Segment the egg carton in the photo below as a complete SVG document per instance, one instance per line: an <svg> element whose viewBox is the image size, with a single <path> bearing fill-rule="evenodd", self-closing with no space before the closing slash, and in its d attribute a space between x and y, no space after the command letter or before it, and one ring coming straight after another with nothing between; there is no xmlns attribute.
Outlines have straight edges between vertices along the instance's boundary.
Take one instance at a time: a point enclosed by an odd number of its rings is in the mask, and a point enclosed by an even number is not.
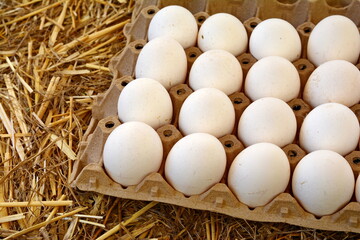
<svg viewBox="0 0 360 240"><path fill-rule="evenodd" d="M117 115L117 101L122 89L134 78L134 71L137 58L147 39L147 29L152 17L162 7L174 4L184 6L193 13L199 25L210 15L219 12L226 12L236 16L244 23L249 36L256 25L263 19L274 17L282 18L293 24L297 29L301 38L303 50L301 58L293 63L299 73L302 89L315 67L306 58L306 49L307 41L311 31L317 22L328 15L337 14L345 15L353 20L359 26L360 20L360 1L346 1L348 5L341 7L341 1L320 0L316 1L296 0L274 0L264 1L239 0L235 1L195 0L186 1L174 0L136 0L131 23L127 24L124 29L127 40L127 45L120 54L113 58L109 66L114 78L110 87L105 93L98 95L93 106L93 117L79 147L79 153L70 179L71 185L83 191L92 191L107 195L129 199L162 202L191 208L211 211L249 220L268 222L283 222L295 225L326 230L360 232L360 203L356 202L354 195L349 204L334 214L318 218L304 210L292 195L290 183L285 192L280 194L267 205L252 209L241 203L230 190L226 184L227 172L234 158L244 147L236 136L236 126L232 134L219 138L225 149L227 158L227 168L223 179L203 194L187 197L173 188L166 181L164 174L164 164L167 154L175 143L183 137L178 128L178 115L183 102L192 92L187 83L178 85L170 89L169 93L173 102L174 112L172 123L157 129L164 147L164 158L159 171L148 176L139 184L135 186L124 187L112 180L104 171L102 155L105 142L112 130L121 124ZM297 137L295 141L283 148L288 158L292 172L299 161L306 153L298 146ZM300 97L287 103L293 109L299 127L306 115L311 109L309 105L304 102ZM241 92L237 92L229 96L235 109L237 123L244 109L250 104L250 100ZM358 148L345 157L352 167L355 178L360 174L360 145ZM241 65L245 78L248 71L257 60L248 52L236 57ZM191 47L185 50L188 63L188 71L196 59L202 52L196 47ZM350 108L355 112L360 122L360 103Z"/></svg>
<svg viewBox="0 0 360 240"><path fill-rule="evenodd" d="M72 185L83 191L92 191L104 194L128 199L163 202L196 209L207 210L249 220L275 222L283 222L301 226L327 230L348 231L360 233L360 204L354 199L342 209L333 215L317 218L303 209L291 194L291 188L290 184L285 192L279 195L267 205L251 209L237 200L226 184L226 173L221 182L217 184L201 195L187 197L170 186L166 181L164 175L164 161L172 146L183 136L176 126L180 107L183 102L192 91L186 84L177 85L170 90L171 98L174 104L175 117L172 123L156 129L164 146L164 156L163 163L159 171L148 176L139 184L135 186L123 187L111 179L104 170L102 154L105 141L113 129L120 125L115 104L122 90L126 84L134 79L130 76L125 76L113 82L113 83L100 102L96 102L98 109L106 109L107 116L98 121L94 131L86 137L85 141L80 144L80 153L72 174ZM227 170L236 156L244 147L235 135L227 135L219 139L225 148L227 159ZM292 173L300 159L306 154L295 142L284 147L283 149L289 160ZM238 92L229 96L233 103L237 118L250 103L249 99L242 93ZM309 111L310 107L300 99L294 99L288 103L295 113L297 119L300 123ZM345 157L352 167L355 177L360 171L360 151L354 151ZM353 111L360 111L360 104L353 106Z"/></svg>

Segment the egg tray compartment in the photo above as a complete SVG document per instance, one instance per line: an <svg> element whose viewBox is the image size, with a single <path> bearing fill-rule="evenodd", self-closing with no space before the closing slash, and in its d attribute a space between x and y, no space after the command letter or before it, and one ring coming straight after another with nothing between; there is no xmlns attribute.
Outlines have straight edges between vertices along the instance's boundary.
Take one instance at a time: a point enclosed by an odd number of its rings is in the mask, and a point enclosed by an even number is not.
<svg viewBox="0 0 360 240"><path fill-rule="evenodd" d="M127 39L127 45L120 53L111 60L109 67L115 79L125 76L134 76L134 70L137 58L141 50L147 42L147 33L148 27L152 18L160 8L170 5L178 5L183 6L191 11L196 19L199 26L211 15L216 13L223 12L229 13L239 18L243 23L247 31L249 38L254 28L263 20L270 18L281 18L291 23L297 30L300 36L302 45L302 51L301 58L307 59L307 45L308 39L312 30L319 21L328 16L337 14L346 16L352 20L358 27L360 32L360 1L354 0L318 0L316 1L304 0L226 0L222 1L212 0L142 0L136 1L132 16L132 21L124 26L124 34ZM188 54L192 54L194 61L200 52L191 48L186 49ZM248 57L242 56L243 60L256 61L251 55L247 48ZM360 68L360 58L356 67Z"/></svg>
<svg viewBox="0 0 360 240"><path fill-rule="evenodd" d="M174 106L174 117L172 123L156 129L164 146L164 158L159 172L150 174L139 184L135 186L123 187L111 179L104 170L102 156L104 144L111 131L121 124L117 115L116 103L121 91L127 83L134 79L130 76L126 76L114 81L108 90L95 104L95 109L108 109L102 119L97 121L92 131L88 132L80 146L80 151L70 181L72 186L84 191L92 191L107 195L129 199L162 202L196 209L205 210L226 214L235 217L254 221L283 222L305 227L327 230L360 232L360 203L356 202L354 196L351 202L335 214L318 218L303 209L291 194L291 183L284 192L279 195L267 205L251 209L239 201L226 185L227 171L236 155L244 148L235 135L227 135L219 139L225 148L227 159L227 166L225 175L221 182L215 185L203 194L187 197L174 189L167 183L164 177L164 163L167 155L171 148L182 136L176 126L180 109L182 104L192 91L186 84L181 84L171 88L169 92ZM300 159L306 154L295 142L283 148L289 160L292 173ZM229 96L233 104L238 120L243 111L250 103L249 99L241 92L237 92ZM311 109L302 99L294 99L288 103L295 113L297 121L301 124L302 120ZM354 151L345 157L353 169L356 178L360 171L360 151ZM351 108L356 112L360 111L360 103ZM95 121L93 118L93 126Z"/></svg>

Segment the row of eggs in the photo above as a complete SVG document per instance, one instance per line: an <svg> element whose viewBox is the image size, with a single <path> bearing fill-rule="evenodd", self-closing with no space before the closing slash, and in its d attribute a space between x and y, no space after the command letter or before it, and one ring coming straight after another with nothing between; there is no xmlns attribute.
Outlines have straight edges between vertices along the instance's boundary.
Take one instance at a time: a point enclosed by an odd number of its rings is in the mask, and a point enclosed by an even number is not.
<svg viewBox="0 0 360 240"><path fill-rule="evenodd" d="M281 56L291 61L298 59L301 54L301 40L295 28L289 23L284 20L275 18L265 20L258 24L253 31L249 39L245 28L239 19L227 13L221 13L215 14L206 19L199 29L196 21L191 12L180 6L168 6L157 12L149 24L148 35L149 42L158 37L169 37L174 39L180 43L183 48L186 48L197 45L204 52L214 49L223 49L236 56L240 55L246 51L249 43L249 49L251 54L258 60L267 56ZM310 35L307 47L307 55L310 61L317 66L327 61L337 59L343 59L355 64L359 57L360 51L360 39L359 32L355 24L345 16L335 15L326 18L319 22L313 30Z"/></svg>
<svg viewBox="0 0 360 240"><path fill-rule="evenodd" d="M263 97L275 97L287 102L299 96L301 87L300 77L296 68L289 60L280 55L282 54L266 56L258 60L250 69L243 84L243 74L241 66L236 57L229 52L223 49L211 49L203 53L195 60L190 69L188 79L189 86L194 90L210 87L219 89L228 95L241 90L243 88L246 95L253 101ZM327 102L337 102L345 105L349 107L360 101L360 76L358 68L350 62L339 58L327 61L318 66L310 76L305 86L302 94L305 101L314 107ZM149 41L144 47L138 57L135 69L135 74L137 78L151 78L157 80L168 90L172 87L186 81L188 68L186 55L182 46L175 40L166 36L161 36ZM360 46L360 36L358 32L359 44ZM343 50L337 50L339 53Z"/></svg>
<svg viewBox="0 0 360 240"><path fill-rule="evenodd" d="M123 186L136 185L149 174L159 170L163 156L163 148L160 138L154 129L171 122L173 113L172 104L167 90L176 85L185 82L187 71L187 63L184 48L197 45L203 52L194 63L189 74L189 86L195 90L183 103L179 116L179 128L185 136L176 143L169 153L165 162L165 178L175 189L187 195L201 194L222 179L226 166L226 153L218 138L232 132L234 125L238 124L238 137L247 147L233 160L227 177L228 185L240 201L251 207L263 206L285 190L290 180L290 169L286 154L279 148L294 141L297 127L294 113L285 102L297 97L300 90L300 82L298 74L291 62L299 58L301 51L301 41L295 29L286 21L279 19L271 19L261 22L253 31L249 41L249 48L252 55L259 60L249 71L244 84L245 93L254 101L244 111L238 123L236 123L234 109L228 95L241 89L243 80L241 66L235 57L246 50L248 41L247 34L240 20L228 14L216 14L208 18L198 30L194 16L187 10L178 6L170 6L159 11L151 21L148 32L149 41L141 51L136 64L135 73L137 79L129 83L121 92L118 103L118 115L123 124L112 131L105 144L103 153L104 167L111 178ZM360 99L360 73L354 65L360 54L360 37L356 26L347 18L340 16L332 16L320 22L310 35L308 46L308 57L318 67L310 77L302 95L314 108L305 119L300 130L299 143L309 153L299 163L293 173L292 182L292 192L306 210L318 216L332 214L348 202L353 194L355 182L351 168L343 156L356 148L360 134L359 123L354 113L347 107L358 103ZM357 196L360 201L360 182L356 187Z"/></svg>
<svg viewBox="0 0 360 240"><path fill-rule="evenodd" d="M317 216L329 215L337 211L350 201L355 190L356 198L360 202L360 177L358 177L356 184L352 169L344 157L334 151L326 150L316 150L303 157L297 165L292 176L292 191L294 196L305 209ZM239 153L231 164L227 177L227 184L231 190L240 201L250 207L264 206L278 195L286 190L290 180L290 167L288 159L283 150L273 143L260 142L249 146ZM197 195L203 193L213 186L221 181L225 173L227 160L224 147L218 139L208 133L192 133L180 139L172 148L166 158L164 171L166 180L178 191L187 196ZM103 155L103 164L108 175L116 182L123 186L138 185L148 174L159 171L163 157L163 147L160 137L153 128L143 122L131 121L122 124L113 130L105 143Z"/></svg>
<svg viewBox="0 0 360 240"><path fill-rule="evenodd" d="M360 134L359 123L355 114L346 106L336 103L325 103L315 108L306 116L300 129L299 139L302 147L310 153L300 161L293 174L292 185L294 195L306 210L319 216L333 213L349 201L354 191L354 178L351 168L343 156L356 148ZM267 97L252 102L244 111L238 123L238 136L247 148L236 157L230 168L228 175L228 185L240 201L251 207L264 206L280 193L284 191L290 180L290 172L289 163L285 154L280 148L294 141L297 127L295 116L291 108L283 101L277 98ZM173 146L165 162L165 179L177 190L187 195L201 194L222 179L227 162L224 148L217 138L232 132L234 127L235 115L232 103L227 95L215 88L202 88L189 95L181 107L179 117L179 128L185 136ZM123 124L112 131L105 144L103 157L105 170L113 180L124 186L139 184L149 174L159 170L163 157L163 148L160 138L154 130L164 124L159 124L160 119L168 113L165 119L170 123L172 119L172 104L168 93L162 85L155 80L143 78L134 80L126 85L119 96L118 115ZM158 111L159 108L148 106L154 101L164 106L170 111ZM357 192L360 201L360 182Z"/></svg>
<svg viewBox="0 0 360 240"><path fill-rule="evenodd" d="M269 142L282 147L293 142L298 128L295 114L288 104L280 99L272 97L261 98L253 102L245 109L237 123L235 121L235 110L229 97L221 91L215 88L202 88L190 94L185 100L180 109L178 122L180 131L185 135L201 132L210 134L218 138L232 133L236 124L238 138L247 146L261 142ZM357 117L348 107L338 103L324 103L314 108L305 118L301 126L299 134L299 144L308 152L323 149L332 150L344 156L355 149L359 141L360 129ZM172 122L173 110L172 102L169 94L161 84L154 80L147 78L141 78L130 82L123 89L118 100L118 115L121 122L136 121L142 121L155 129Z"/></svg>

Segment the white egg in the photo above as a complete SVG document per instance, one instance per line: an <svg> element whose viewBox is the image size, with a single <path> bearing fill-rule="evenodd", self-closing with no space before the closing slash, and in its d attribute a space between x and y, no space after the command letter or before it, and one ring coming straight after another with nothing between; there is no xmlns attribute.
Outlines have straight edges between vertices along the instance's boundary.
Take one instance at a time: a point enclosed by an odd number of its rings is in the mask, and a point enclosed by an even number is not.
<svg viewBox="0 0 360 240"><path fill-rule="evenodd" d="M247 74L244 87L246 95L253 101L265 97L273 97L278 98L286 102L290 101L298 96L300 91L300 78L297 70L293 64L288 60L282 57L276 56L268 56L270 57L265 57L256 62L250 69Z"/></svg>
<svg viewBox="0 0 360 240"><path fill-rule="evenodd" d="M356 66L344 60L332 60L322 64L313 71L308 80L305 86L303 95L303 99L313 107L326 103L333 102L340 103L346 106L350 107L356 104L360 101L360 72Z"/></svg>
<svg viewBox="0 0 360 240"><path fill-rule="evenodd" d="M235 121L235 112L231 101L226 94L219 90L214 88L202 88L190 94L181 107L179 115L179 128L184 135L188 135L192 133L197 133L201 132L210 134L218 138L231 133L234 127Z"/></svg>
<svg viewBox="0 0 360 240"><path fill-rule="evenodd" d="M237 56L245 52L247 47L248 39L246 30L240 20L230 14L224 13L217 13L207 18L200 28L199 30L197 43L200 49L204 52L214 49L221 49L229 52L235 56Z"/></svg>
<svg viewBox="0 0 360 240"><path fill-rule="evenodd" d="M300 57L301 53L301 41L299 35L296 30L291 24L284 20L275 18L271 18L263 21L256 26L252 33L250 37L249 43L250 53L258 60L265 57L270 56L280 56L285 58L292 62Z"/></svg>
<svg viewBox="0 0 360 240"><path fill-rule="evenodd" d="M253 144L264 142L272 143L280 147L282 147L293 142L297 131L297 125L295 116L291 108L283 101L279 99L270 97L266 97L257 100L252 103L245 109L240 118L238 125L238 136L239 138L245 146L249 146Z"/></svg>
<svg viewBox="0 0 360 240"><path fill-rule="evenodd" d="M152 79L144 78L140 78L128 83L121 92L118 101L118 115L121 122L136 121L140 121L145 123L156 129L171 122L173 111L172 102L168 92L160 83Z"/></svg>
<svg viewBox="0 0 360 240"><path fill-rule="evenodd" d="M360 178L358 175L357 178L355 188L355 194L357 202L360 202Z"/></svg>
<svg viewBox="0 0 360 240"><path fill-rule="evenodd" d="M355 149L359 141L360 129L358 120L355 114L347 107L341 104L335 103L325 103L314 108L305 118L302 124L299 135L299 141L302 148L308 152L311 152L317 150L332 150L344 156Z"/></svg>
<svg viewBox="0 0 360 240"><path fill-rule="evenodd" d="M103 159L104 167L108 175L116 182L124 186L137 185L148 175L159 170L162 161L163 153L163 148L161 140L159 136L154 129L143 122L126 122L114 129L108 137L104 146L103 155Z"/></svg>
<svg viewBox="0 0 360 240"><path fill-rule="evenodd" d="M356 64L360 54L360 35L357 27L352 20L344 16L338 15L333 15L325 18L318 23L312 31L309 38L307 48L307 56L310 61L317 66L327 61L339 59L345 60L350 62Z"/></svg>
<svg viewBox="0 0 360 240"><path fill-rule="evenodd" d="M192 46L195 46L197 37L198 29L197 23L194 17L190 11L183 7L179 6L172 5L163 8L155 14L149 25L148 34L148 39L151 40L155 38L164 36L173 38L181 44L184 48L188 48Z"/></svg>
<svg viewBox="0 0 360 240"><path fill-rule="evenodd" d="M222 145L218 139L211 135L204 133L195 133L184 137L177 142L168 154L165 165L165 175L168 182L177 190L189 196L203 193L221 180L225 170L226 164L226 154Z"/></svg>
<svg viewBox="0 0 360 240"><path fill-rule="evenodd" d="M189 84L192 89L197 90L203 88L210 88L208 87L216 88L222 91L227 95L229 95L235 92L240 90L242 85L243 75L241 66L239 62L233 55L226 51L222 50L209 50L198 57L193 64L190 71L189 78Z"/></svg>
<svg viewBox="0 0 360 240"><path fill-rule="evenodd" d="M178 42L171 38L167 37L160 37L152 40L147 43L141 51L139 55L136 63L135 72L136 78L150 78L155 80L159 82L168 90L173 86L180 84L185 82L187 71L187 58L185 52L183 48Z"/></svg>
<svg viewBox="0 0 360 240"><path fill-rule="evenodd" d="M285 191L290 179L290 166L286 154L276 145L269 143L257 143L245 149L236 156L230 168L228 176L228 184L230 188L241 202L251 207L264 206L279 194Z"/></svg>
<svg viewBox="0 0 360 240"><path fill-rule="evenodd" d="M355 181L352 170L345 158L335 152L327 150L318 150L306 155L298 164L293 172L292 183L292 190L295 197L307 211L317 216L331 215L343 207L349 202L353 194Z"/></svg>

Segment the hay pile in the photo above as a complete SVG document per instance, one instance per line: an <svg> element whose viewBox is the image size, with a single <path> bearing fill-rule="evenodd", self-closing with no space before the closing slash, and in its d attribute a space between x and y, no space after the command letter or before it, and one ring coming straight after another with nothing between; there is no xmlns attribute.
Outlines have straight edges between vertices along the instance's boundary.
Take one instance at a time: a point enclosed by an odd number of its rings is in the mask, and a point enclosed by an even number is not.
<svg viewBox="0 0 360 240"><path fill-rule="evenodd" d="M77 191L71 188L67 182L77 155L79 143L90 121L92 105L95 96L109 88L112 77L107 66L110 59L124 47L126 40L121 30L129 20L134 3L130 0L30 0L14 1L6 0L0 2L0 152L1 159L0 198L0 237L7 239L94 239L106 239L143 239L151 238L160 239L322 239L344 239L356 234L328 232L305 229L284 224L258 223L241 220L210 212L193 210L161 203L149 203L115 198L94 193Z"/></svg>

